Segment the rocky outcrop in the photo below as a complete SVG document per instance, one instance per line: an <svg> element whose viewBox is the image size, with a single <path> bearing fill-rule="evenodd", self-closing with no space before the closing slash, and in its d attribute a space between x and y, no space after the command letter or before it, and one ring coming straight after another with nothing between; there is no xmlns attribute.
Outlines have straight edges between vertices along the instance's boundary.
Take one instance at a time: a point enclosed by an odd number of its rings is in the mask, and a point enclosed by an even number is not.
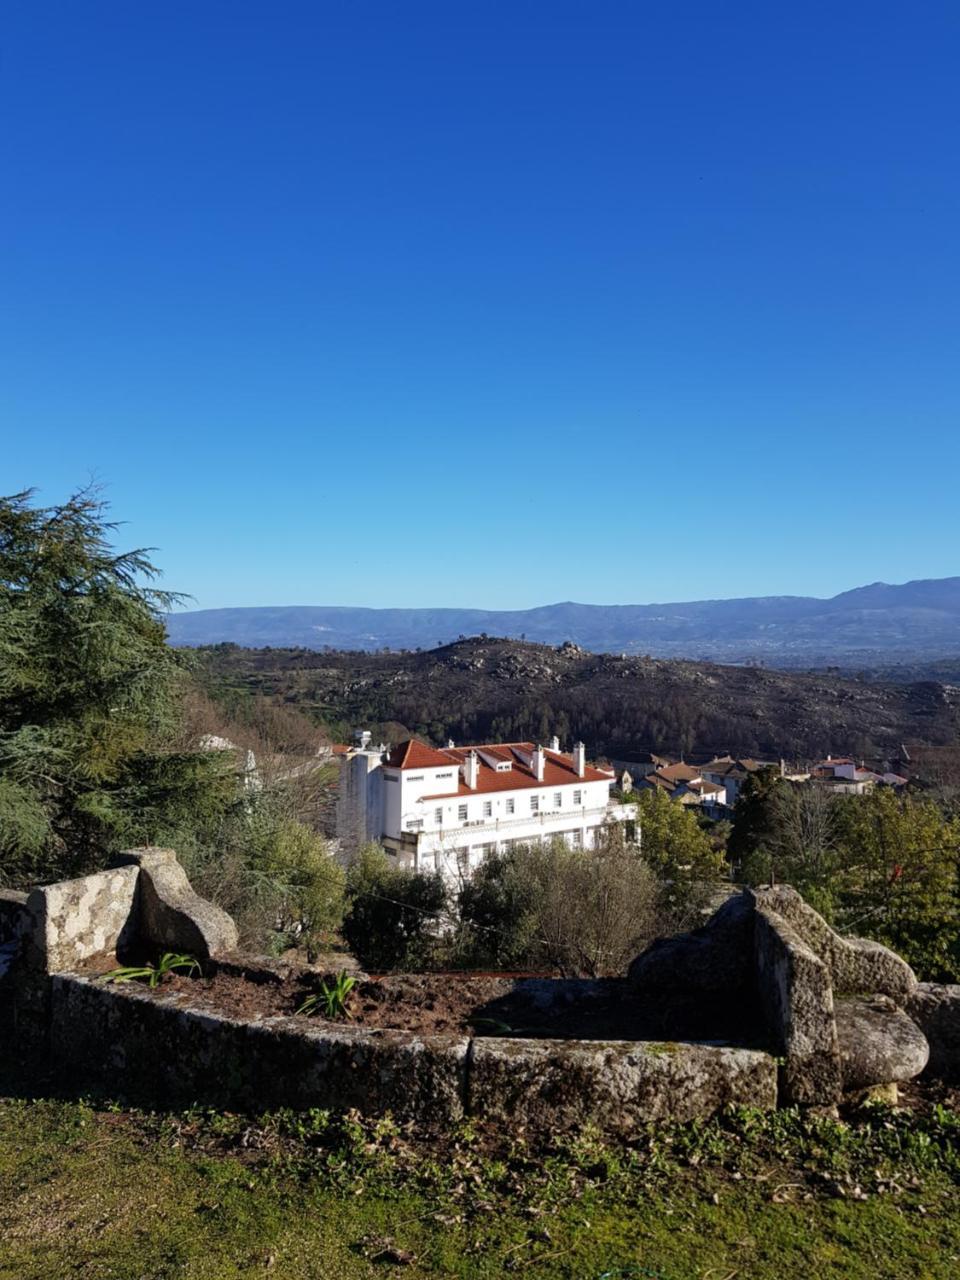
<svg viewBox="0 0 960 1280"><path fill-rule="evenodd" d="M725 903L701 929L656 943L633 962L628 973L640 993L659 990L676 1000L693 994L706 1014L724 999L754 1010L755 1019L764 1024L771 1048L781 1057L780 1089L783 1102L822 1105L834 1104L847 1090L894 1084L919 1073L927 1062L924 1034L897 1006L906 1006L925 1031L929 1025L940 1040L932 1060L935 1064L954 1058L953 1040L960 1048L960 1015L954 1025L953 1012L960 1004L945 995L921 997L912 968L889 948L870 940L842 937L788 885L745 892Z"/></svg>
<svg viewBox="0 0 960 1280"><path fill-rule="evenodd" d="M118 860L139 870L137 930L141 941L161 949L185 952L201 960L225 954L235 949L238 941L236 925L226 912L195 893L173 849L144 848L124 852Z"/></svg>

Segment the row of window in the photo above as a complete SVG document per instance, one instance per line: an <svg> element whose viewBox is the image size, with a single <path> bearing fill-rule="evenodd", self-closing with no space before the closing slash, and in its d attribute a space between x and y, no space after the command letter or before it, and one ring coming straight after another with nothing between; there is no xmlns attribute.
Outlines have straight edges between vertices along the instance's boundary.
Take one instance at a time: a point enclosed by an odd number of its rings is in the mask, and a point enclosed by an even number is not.
<svg viewBox="0 0 960 1280"><path fill-rule="evenodd" d="M541 797L537 794L529 796L529 809L531 814L539 814ZM458 807L457 815L458 821L465 823L468 819L469 807L468 803L460 803ZM482 802L482 818L488 819L493 817L493 801L487 800ZM508 817L516 813L516 798L508 797L505 801L505 813ZM553 808L560 810L563 806L563 796L561 792L554 792L553 797ZM443 825L443 806L438 806L434 813L435 825ZM582 803L582 791L578 789L573 791L573 805L579 807Z"/></svg>
<svg viewBox="0 0 960 1280"><path fill-rule="evenodd" d="M494 854L497 847L495 843L486 843L472 847L461 846L453 850L459 870L464 874L470 874L471 862L476 865ZM565 840L571 848L584 848L583 833L580 829L558 833L559 837ZM440 869L443 863L443 855L434 853L422 856L421 869ZM505 853L516 847L526 847L530 842L521 840L509 840L501 842L500 847Z"/></svg>

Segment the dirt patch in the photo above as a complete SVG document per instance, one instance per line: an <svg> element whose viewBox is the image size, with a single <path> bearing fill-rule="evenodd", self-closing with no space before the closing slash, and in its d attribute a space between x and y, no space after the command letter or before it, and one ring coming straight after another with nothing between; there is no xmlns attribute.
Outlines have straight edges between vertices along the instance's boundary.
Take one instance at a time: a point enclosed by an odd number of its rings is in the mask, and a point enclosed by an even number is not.
<svg viewBox="0 0 960 1280"><path fill-rule="evenodd" d="M360 978L346 999L346 1016L333 1024L380 1030L412 1031L422 1035L449 1034L597 1040L703 1040L765 1048L747 1012L730 1006L706 1008L673 995L641 994L625 979L590 981L451 973L420 975L392 975ZM159 995L173 995L190 1007L218 1012L243 1021L293 1015L335 975L281 965L271 968L220 961L208 964L201 975L168 974L154 990ZM322 1015L301 1014L306 1024L331 1025Z"/></svg>

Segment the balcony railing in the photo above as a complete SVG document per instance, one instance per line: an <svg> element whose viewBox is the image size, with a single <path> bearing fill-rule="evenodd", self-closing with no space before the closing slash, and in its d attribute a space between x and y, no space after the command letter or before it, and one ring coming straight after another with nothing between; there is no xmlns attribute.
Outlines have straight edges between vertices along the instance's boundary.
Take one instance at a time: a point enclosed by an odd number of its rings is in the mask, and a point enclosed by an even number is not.
<svg viewBox="0 0 960 1280"><path fill-rule="evenodd" d="M454 824L405 830L399 838L403 843L415 846L421 838L442 836L477 835L481 829L494 833L512 830L533 824L544 825L558 823L577 823L600 816L609 818L614 821L621 821L629 816L627 810L632 808L617 804L579 808L569 810L552 810L507 818L472 819Z"/></svg>

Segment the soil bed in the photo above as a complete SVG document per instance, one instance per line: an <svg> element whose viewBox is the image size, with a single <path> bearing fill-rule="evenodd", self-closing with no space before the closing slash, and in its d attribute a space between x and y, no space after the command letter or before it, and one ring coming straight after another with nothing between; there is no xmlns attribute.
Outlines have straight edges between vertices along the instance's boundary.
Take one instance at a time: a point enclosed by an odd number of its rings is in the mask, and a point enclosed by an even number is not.
<svg viewBox="0 0 960 1280"><path fill-rule="evenodd" d="M579 980L445 973L360 978L347 998L347 1017L331 1024L377 1030L398 1030L430 1035L443 1033L590 1040L704 1040L766 1049L745 1010L731 1006L704 1007L686 1003L676 994L645 994L625 979ZM167 975L155 990L157 995L175 995L186 1005L246 1020L296 1014L307 998L319 992L324 976L316 971L282 966L268 968L222 962L208 963L202 976ZM331 1025L323 1016L303 1014L304 1024ZM100 973L114 967L117 961L95 965Z"/></svg>

